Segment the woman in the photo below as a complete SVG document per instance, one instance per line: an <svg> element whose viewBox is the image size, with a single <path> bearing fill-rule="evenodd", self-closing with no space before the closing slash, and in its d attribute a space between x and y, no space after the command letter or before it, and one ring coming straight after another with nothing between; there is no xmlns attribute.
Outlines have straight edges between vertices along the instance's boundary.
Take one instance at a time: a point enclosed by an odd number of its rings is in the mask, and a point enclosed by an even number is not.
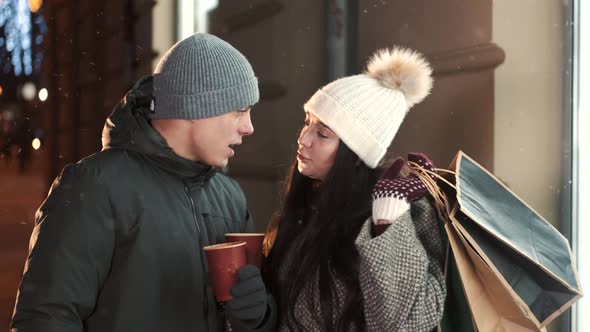
<svg viewBox="0 0 590 332"><path fill-rule="evenodd" d="M377 168L408 110L428 94L432 85L431 69L422 56L409 49L380 50L369 62L366 73L339 79L320 89L305 105L306 120L298 141L297 159L293 164L288 177L282 209L270 226L265 239L267 258L264 269L266 282L277 301L279 309L279 331L431 331L441 319L446 293L442 269L444 252L435 211L426 197L428 193L423 184L413 176L403 177L405 161L398 158L379 180ZM423 154L412 154L408 159L432 170L433 164ZM381 235L374 231L388 227Z"/></svg>

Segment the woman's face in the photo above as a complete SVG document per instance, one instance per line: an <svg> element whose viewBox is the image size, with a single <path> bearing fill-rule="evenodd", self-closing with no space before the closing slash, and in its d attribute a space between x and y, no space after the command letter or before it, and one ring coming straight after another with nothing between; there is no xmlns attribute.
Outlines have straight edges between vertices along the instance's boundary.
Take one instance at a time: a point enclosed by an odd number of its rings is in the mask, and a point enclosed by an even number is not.
<svg viewBox="0 0 590 332"><path fill-rule="evenodd" d="M311 113L306 112L305 124L301 131L298 141L298 149L297 153L298 169L301 174L310 178L321 181L325 180L327 175L330 171L334 162L340 140L336 134Z"/></svg>

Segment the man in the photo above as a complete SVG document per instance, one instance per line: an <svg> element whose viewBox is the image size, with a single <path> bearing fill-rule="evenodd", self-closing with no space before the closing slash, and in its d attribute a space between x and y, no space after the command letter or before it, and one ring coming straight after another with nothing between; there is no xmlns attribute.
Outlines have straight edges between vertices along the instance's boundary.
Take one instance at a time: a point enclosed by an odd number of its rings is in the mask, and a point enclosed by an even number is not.
<svg viewBox="0 0 590 332"><path fill-rule="evenodd" d="M195 34L173 46L163 57L152 76L142 79L124 97L107 120L102 135L103 147L101 151L65 168L53 184L48 197L36 213L36 224L31 237L30 250L19 290L11 327L13 332L126 331L221 331L226 324L223 313L215 303L209 281L203 247L224 241L224 232L253 232L253 225L246 208L246 200L239 184L218 172L234 154L234 147L241 144L243 137L254 133L249 111L259 98L257 80L249 63L241 53L223 40L207 34ZM272 325L271 299L266 295L259 271L252 266L240 270L238 283L232 290L235 298L225 307L233 329L266 330Z"/></svg>

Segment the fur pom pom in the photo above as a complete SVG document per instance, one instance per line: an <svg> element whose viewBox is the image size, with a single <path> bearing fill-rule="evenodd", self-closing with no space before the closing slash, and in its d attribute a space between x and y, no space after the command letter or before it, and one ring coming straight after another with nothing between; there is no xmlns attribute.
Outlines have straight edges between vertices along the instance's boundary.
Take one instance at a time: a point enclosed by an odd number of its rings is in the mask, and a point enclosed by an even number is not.
<svg viewBox="0 0 590 332"><path fill-rule="evenodd" d="M419 53L408 49L398 48L396 47L392 49L383 49L376 52L367 65L367 75L381 82L381 84L389 88L400 90L405 96L408 108L421 101L428 95L432 87L432 70L426 59Z"/></svg>

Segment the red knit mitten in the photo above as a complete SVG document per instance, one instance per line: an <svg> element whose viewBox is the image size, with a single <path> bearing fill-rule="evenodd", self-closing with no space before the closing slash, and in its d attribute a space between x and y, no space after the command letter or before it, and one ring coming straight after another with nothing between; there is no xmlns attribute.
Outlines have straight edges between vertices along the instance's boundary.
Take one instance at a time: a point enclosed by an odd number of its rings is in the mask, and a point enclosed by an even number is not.
<svg viewBox="0 0 590 332"><path fill-rule="evenodd" d="M420 199L429 195L428 190L419 178L412 174L407 177L400 176L400 172L406 163L403 158L398 157L390 167L386 171L373 189L372 195L373 199L373 219L375 223L391 223L410 208L410 202ZM419 153L409 153L408 160L416 163L426 169L434 172L435 168L434 164L425 154Z"/></svg>

